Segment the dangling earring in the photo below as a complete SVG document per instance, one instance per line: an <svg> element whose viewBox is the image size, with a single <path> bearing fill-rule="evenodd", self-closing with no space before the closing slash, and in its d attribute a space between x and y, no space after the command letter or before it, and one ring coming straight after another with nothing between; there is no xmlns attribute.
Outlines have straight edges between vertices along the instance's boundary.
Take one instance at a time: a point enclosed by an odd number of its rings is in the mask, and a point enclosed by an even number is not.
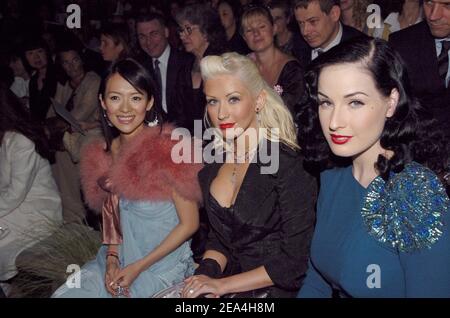
<svg viewBox="0 0 450 318"><path fill-rule="evenodd" d="M103 115L108 126L110 127L114 127L113 124L112 124L107 116L105 111L103 111Z"/></svg>
<svg viewBox="0 0 450 318"><path fill-rule="evenodd" d="M203 123L205 126L205 128L210 128L211 126L211 124L210 124L206 108L205 110L203 119Z"/></svg>
<svg viewBox="0 0 450 318"><path fill-rule="evenodd" d="M261 127L261 118L260 109L258 108L256 108L256 116L258 128Z"/></svg>
<svg viewBox="0 0 450 318"><path fill-rule="evenodd" d="M152 121L151 122L147 121L146 122L147 126L150 127L154 127L158 125L159 123L159 121L157 117L154 117L156 118Z"/></svg>

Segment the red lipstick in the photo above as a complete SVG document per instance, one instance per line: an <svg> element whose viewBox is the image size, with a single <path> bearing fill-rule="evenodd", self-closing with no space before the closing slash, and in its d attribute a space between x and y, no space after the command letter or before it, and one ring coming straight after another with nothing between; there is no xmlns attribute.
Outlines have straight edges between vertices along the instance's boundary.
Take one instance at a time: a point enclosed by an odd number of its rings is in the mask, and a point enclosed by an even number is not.
<svg viewBox="0 0 450 318"><path fill-rule="evenodd" d="M228 123L224 124L220 124L219 126L221 130L224 130L232 128L235 126L235 123Z"/></svg>
<svg viewBox="0 0 450 318"><path fill-rule="evenodd" d="M341 145L345 144L351 140L352 138L352 136L345 136L341 135L331 134L332 141L334 144Z"/></svg>

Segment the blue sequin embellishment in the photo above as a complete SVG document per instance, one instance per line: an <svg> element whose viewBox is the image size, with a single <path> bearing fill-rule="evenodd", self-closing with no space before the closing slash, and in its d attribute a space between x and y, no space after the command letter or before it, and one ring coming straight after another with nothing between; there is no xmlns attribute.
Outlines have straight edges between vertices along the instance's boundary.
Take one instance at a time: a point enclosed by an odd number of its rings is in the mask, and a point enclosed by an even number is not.
<svg viewBox="0 0 450 318"><path fill-rule="evenodd" d="M411 252L425 248L429 248L437 242L442 233L443 224L442 220L443 214L450 211L450 200L447 196L444 188L434 172L415 162L406 165L403 171L397 174L393 174L387 183L380 177L376 178L369 187L362 210L362 216L369 233L382 243L386 243L403 252Z"/></svg>

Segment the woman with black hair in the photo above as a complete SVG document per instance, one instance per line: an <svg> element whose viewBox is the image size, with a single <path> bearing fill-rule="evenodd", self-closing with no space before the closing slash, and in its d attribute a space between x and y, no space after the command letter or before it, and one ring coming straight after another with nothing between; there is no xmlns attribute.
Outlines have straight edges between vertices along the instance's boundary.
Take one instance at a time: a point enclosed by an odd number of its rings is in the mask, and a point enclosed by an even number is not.
<svg viewBox="0 0 450 318"><path fill-rule="evenodd" d="M172 127L161 123L161 102L154 97L155 85L149 73L139 64L131 59L125 59L114 65L102 85L100 99L104 137L87 145L81 153L81 183L88 205L94 210L103 212L103 244L94 260L86 264L81 271L81 289L68 289L65 284L55 292L54 297L102 297L120 296L133 297L149 297L160 290L179 282L193 273L193 260L189 240L198 227L198 211L197 202L202 198L196 177L201 165L184 163L176 164L170 154L175 143L171 138Z"/></svg>
<svg viewBox="0 0 450 318"><path fill-rule="evenodd" d="M52 222L60 223L62 219L61 201L56 184L53 178L48 160L50 156L46 139L42 128L31 120L27 111L6 85L0 85L0 256L0 282L8 280L17 275L17 269L15 263L16 257L24 250L50 234L48 225Z"/></svg>
<svg viewBox="0 0 450 318"><path fill-rule="evenodd" d="M298 297L331 297L334 291L341 297L450 297L450 202L443 184L449 165L449 158L443 138L434 132L432 124L412 94L405 67L398 54L384 41L364 38L334 48L315 60L306 76L309 102L299 124L301 144L308 162L324 170L321 175L321 188L317 208L317 222L311 249L310 269ZM337 168L334 158L347 158L349 165Z"/></svg>
<svg viewBox="0 0 450 318"><path fill-rule="evenodd" d="M67 45L58 49L57 60L64 71L66 78L65 83L58 83L54 100L67 110L79 124L84 133L73 130L69 124L52 109L48 113L47 126L50 133L51 144L56 151L55 156L56 163L52 166L53 172L60 191L63 205L64 221L82 223L86 216L85 208L81 197L79 175L79 155L81 147L94 133L100 134L100 126L98 120L98 95L101 79L95 72L86 72L81 52L71 45Z"/></svg>
<svg viewBox="0 0 450 318"><path fill-rule="evenodd" d="M245 55L250 53L251 51L242 37L239 31L240 21L240 4L238 0L219 0L217 10L218 11L221 21L226 33L227 39L227 45L230 52L234 52Z"/></svg>
<svg viewBox="0 0 450 318"><path fill-rule="evenodd" d="M51 98L56 94L57 78L57 73L51 58L51 54L45 42L41 38L31 39L25 42L22 52L23 52L23 59L25 62L27 68L31 70L32 75L30 80L29 89L29 104L32 117L37 121L42 122L46 119L51 103Z"/></svg>

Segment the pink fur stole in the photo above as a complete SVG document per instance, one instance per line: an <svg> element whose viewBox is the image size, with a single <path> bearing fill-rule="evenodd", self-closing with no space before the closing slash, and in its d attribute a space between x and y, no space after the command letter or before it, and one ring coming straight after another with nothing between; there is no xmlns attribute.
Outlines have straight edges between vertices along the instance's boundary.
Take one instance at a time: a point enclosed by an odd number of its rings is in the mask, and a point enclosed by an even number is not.
<svg viewBox="0 0 450 318"><path fill-rule="evenodd" d="M172 191L174 190L185 199L192 201L201 202L202 196L197 177L198 172L202 168L202 164L186 163L174 163L171 157L172 147L179 141L173 141L169 138L174 127L169 125L164 125L160 135L160 127L147 128L122 147L114 163L110 154L104 151L105 143L103 139L94 141L83 148L81 155L80 171L82 188L89 207L100 212L104 200L107 194L98 184L98 179L104 176L109 178L113 186L113 191L120 196L129 200L150 201L164 201L172 199Z"/></svg>

